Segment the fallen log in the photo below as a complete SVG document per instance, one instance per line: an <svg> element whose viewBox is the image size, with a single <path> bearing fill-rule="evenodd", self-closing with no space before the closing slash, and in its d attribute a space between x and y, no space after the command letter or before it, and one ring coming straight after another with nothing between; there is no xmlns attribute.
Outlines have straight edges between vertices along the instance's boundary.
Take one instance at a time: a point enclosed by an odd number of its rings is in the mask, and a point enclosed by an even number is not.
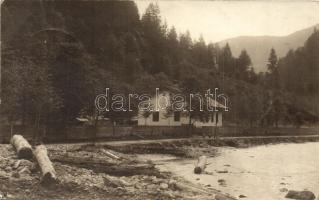
<svg viewBox="0 0 319 200"><path fill-rule="evenodd" d="M19 135L14 135L11 139L11 143L14 147L17 153L17 155L19 159L28 159L28 160L32 159L32 148L30 144L28 142L23 136Z"/></svg>
<svg viewBox="0 0 319 200"><path fill-rule="evenodd" d="M198 160L195 166L194 171L195 174L199 174L203 173L206 167L207 161L207 160L206 156L200 156L198 159Z"/></svg>
<svg viewBox="0 0 319 200"><path fill-rule="evenodd" d="M127 154L134 153L140 153L162 154L170 154L183 157L188 155L187 154L184 148L176 148L170 145L161 143L159 142L153 142L155 143L147 144L132 144L115 146L109 145L105 145L105 147L114 151L120 152L123 153L129 153Z"/></svg>
<svg viewBox="0 0 319 200"><path fill-rule="evenodd" d="M35 148L34 153L36 159L41 170L42 174L42 183L46 184L50 184L56 182L56 173L52 164L48 156L47 150L45 146L44 145L40 145Z"/></svg>
<svg viewBox="0 0 319 200"><path fill-rule="evenodd" d="M120 157L110 152L103 149L101 149L102 152L109 157L114 159L118 160L122 159Z"/></svg>
<svg viewBox="0 0 319 200"><path fill-rule="evenodd" d="M144 174L142 175L154 175L158 177L162 177L161 173L157 170L153 164L146 163L126 162L128 161L123 162L116 160L111 160L99 157L81 156L74 156L66 154L56 155L51 156L52 161L59 162L63 164L67 164L73 166L84 168L92 170L97 173L105 173L111 175L127 176Z"/></svg>

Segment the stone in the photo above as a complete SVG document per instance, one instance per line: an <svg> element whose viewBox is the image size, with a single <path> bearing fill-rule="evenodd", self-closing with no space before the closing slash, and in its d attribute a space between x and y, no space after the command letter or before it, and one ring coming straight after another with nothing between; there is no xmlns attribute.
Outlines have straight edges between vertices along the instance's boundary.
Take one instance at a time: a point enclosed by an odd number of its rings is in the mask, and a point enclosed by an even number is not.
<svg viewBox="0 0 319 200"><path fill-rule="evenodd" d="M239 198L246 198L246 196L244 195L239 195Z"/></svg>
<svg viewBox="0 0 319 200"><path fill-rule="evenodd" d="M283 192L288 192L288 189L286 188L282 188L278 191Z"/></svg>
<svg viewBox="0 0 319 200"><path fill-rule="evenodd" d="M150 190L156 190L157 189L157 185L153 184L149 184L151 185L147 185L147 189Z"/></svg>
<svg viewBox="0 0 319 200"><path fill-rule="evenodd" d="M20 178L20 174L18 172L14 172L13 174L12 172L12 177L16 178Z"/></svg>
<svg viewBox="0 0 319 200"><path fill-rule="evenodd" d="M8 165L5 169L6 172L8 172L12 171L12 168L9 166Z"/></svg>
<svg viewBox="0 0 319 200"><path fill-rule="evenodd" d="M151 180L153 184L157 184L161 181L159 179L158 180L156 176L153 176L151 179Z"/></svg>
<svg viewBox="0 0 319 200"><path fill-rule="evenodd" d="M178 188L176 182L176 181L171 179L168 183L170 189L174 190L178 190Z"/></svg>
<svg viewBox="0 0 319 200"><path fill-rule="evenodd" d="M142 187L139 183L135 184L134 188L135 187L137 189L142 189Z"/></svg>
<svg viewBox="0 0 319 200"><path fill-rule="evenodd" d="M166 196L170 199L174 199L175 197L175 196L171 191L167 191L165 192L161 195Z"/></svg>
<svg viewBox="0 0 319 200"><path fill-rule="evenodd" d="M221 171L217 171L217 173L228 173L228 170L219 170Z"/></svg>
<svg viewBox="0 0 319 200"><path fill-rule="evenodd" d="M299 200L314 200L316 198L313 192L309 191L299 191L289 190L286 196L284 197L287 198Z"/></svg>
<svg viewBox="0 0 319 200"><path fill-rule="evenodd" d="M28 167L25 167L18 172L20 174L31 174L31 172Z"/></svg>
<svg viewBox="0 0 319 200"><path fill-rule="evenodd" d="M121 179L118 180L120 184L120 185L125 186L130 186L132 185L125 180L121 178Z"/></svg>
<svg viewBox="0 0 319 200"><path fill-rule="evenodd" d="M33 166L33 163L30 161L25 159L21 159L20 162L20 166L26 166L30 168L34 167Z"/></svg>
<svg viewBox="0 0 319 200"><path fill-rule="evenodd" d="M104 178L104 184L107 185L111 186L115 188L120 187L129 186L130 184L124 180L120 178L113 177L106 175ZM92 179L90 178L88 177L88 179Z"/></svg>
<svg viewBox="0 0 319 200"><path fill-rule="evenodd" d="M228 197L224 195L218 194L216 195L215 196L215 200L233 200L233 198Z"/></svg>
<svg viewBox="0 0 319 200"><path fill-rule="evenodd" d="M167 187L169 187L167 183L161 183L160 186L160 188L164 190L167 189L169 188Z"/></svg>
<svg viewBox="0 0 319 200"><path fill-rule="evenodd" d="M17 169L20 165L21 160L17 160L13 165L12 167L13 169Z"/></svg>
<svg viewBox="0 0 319 200"><path fill-rule="evenodd" d="M218 182L221 186L226 186L226 181L223 179L219 179Z"/></svg>

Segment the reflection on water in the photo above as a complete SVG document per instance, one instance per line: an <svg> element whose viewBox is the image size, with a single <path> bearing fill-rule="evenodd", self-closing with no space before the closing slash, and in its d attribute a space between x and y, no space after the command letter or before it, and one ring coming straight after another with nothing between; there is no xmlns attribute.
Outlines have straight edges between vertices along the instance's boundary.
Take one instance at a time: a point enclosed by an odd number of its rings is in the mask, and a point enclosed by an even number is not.
<svg viewBox="0 0 319 200"><path fill-rule="evenodd" d="M243 195L248 199L253 200L266 200L283 199L288 190L302 190L306 189L314 192L316 196L319 195L319 143L305 143L303 144L285 144L261 146L246 149L220 148L220 156L213 158L208 158L207 172L213 172L212 175L205 174L197 175L193 173L195 159L179 160L172 156L162 155L151 155L145 156L160 164L157 166L162 170L170 171L192 182L209 186L236 197Z"/></svg>

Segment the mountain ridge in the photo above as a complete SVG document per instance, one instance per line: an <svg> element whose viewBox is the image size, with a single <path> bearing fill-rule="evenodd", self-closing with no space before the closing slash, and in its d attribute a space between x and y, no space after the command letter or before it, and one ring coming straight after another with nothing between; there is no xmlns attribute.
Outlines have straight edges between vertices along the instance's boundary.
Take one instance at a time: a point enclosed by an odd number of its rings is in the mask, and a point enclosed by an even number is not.
<svg viewBox="0 0 319 200"><path fill-rule="evenodd" d="M228 42L232 51L233 55L237 57L240 54L241 50L246 49L251 58L253 66L256 72L263 72L267 70L266 66L271 47L275 49L278 57L284 57L290 49L295 49L299 47L303 46L304 43L313 32L315 28L319 28L319 23L304 29L299 30L287 35L283 36L271 36L267 35L261 36L240 36L232 38L226 39L216 43L220 46L225 46Z"/></svg>

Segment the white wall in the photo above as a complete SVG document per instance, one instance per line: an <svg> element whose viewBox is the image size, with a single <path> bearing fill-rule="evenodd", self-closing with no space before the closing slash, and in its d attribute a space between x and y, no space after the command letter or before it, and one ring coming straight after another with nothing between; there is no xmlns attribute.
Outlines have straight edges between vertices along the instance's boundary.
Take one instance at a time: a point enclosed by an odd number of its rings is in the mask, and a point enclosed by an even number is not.
<svg viewBox="0 0 319 200"><path fill-rule="evenodd" d="M138 115L138 125L141 126L180 126L184 124L187 125L189 124L189 117L185 114L187 113L181 113L180 120L181 121L174 121L174 115L173 113L169 116L166 115L167 111L165 110L160 110L159 113L159 121L153 121L153 116L152 112L147 118L144 118L143 114L141 111ZM222 126L222 112L212 112L214 113L211 113L215 115L213 120L209 120L209 122L205 122L195 121L193 119L193 123L196 127L207 126ZM158 95L160 99L163 95L164 96L168 99L168 102L170 102L170 96L168 92L164 92ZM151 104L154 105L156 104L155 100L153 97ZM216 116L218 113L218 121L216 125Z"/></svg>
<svg viewBox="0 0 319 200"><path fill-rule="evenodd" d="M180 121L174 121L174 115L166 116L166 111L159 111L159 121L153 121L153 114L151 114L146 118L143 117L142 113L139 114L138 121L138 125L141 126L178 126L185 125L189 124L189 117L182 114L181 113ZM209 122L207 122L193 121L194 126L198 127L207 126L216 126L216 115L218 114L218 120L217 125L218 127L222 126L222 112L218 112L218 113L212 113L215 115L213 121L210 118Z"/></svg>
<svg viewBox="0 0 319 200"><path fill-rule="evenodd" d="M153 121L153 116L152 112L147 118L144 118L142 114L140 112L138 119L138 125L141 126L180 126L183 124L188 124L188 117L181 115L180 117L180 121L174 121L174 114L173 114L169 116L166 115L166 111L159 111L159 121Z"/></svg>

